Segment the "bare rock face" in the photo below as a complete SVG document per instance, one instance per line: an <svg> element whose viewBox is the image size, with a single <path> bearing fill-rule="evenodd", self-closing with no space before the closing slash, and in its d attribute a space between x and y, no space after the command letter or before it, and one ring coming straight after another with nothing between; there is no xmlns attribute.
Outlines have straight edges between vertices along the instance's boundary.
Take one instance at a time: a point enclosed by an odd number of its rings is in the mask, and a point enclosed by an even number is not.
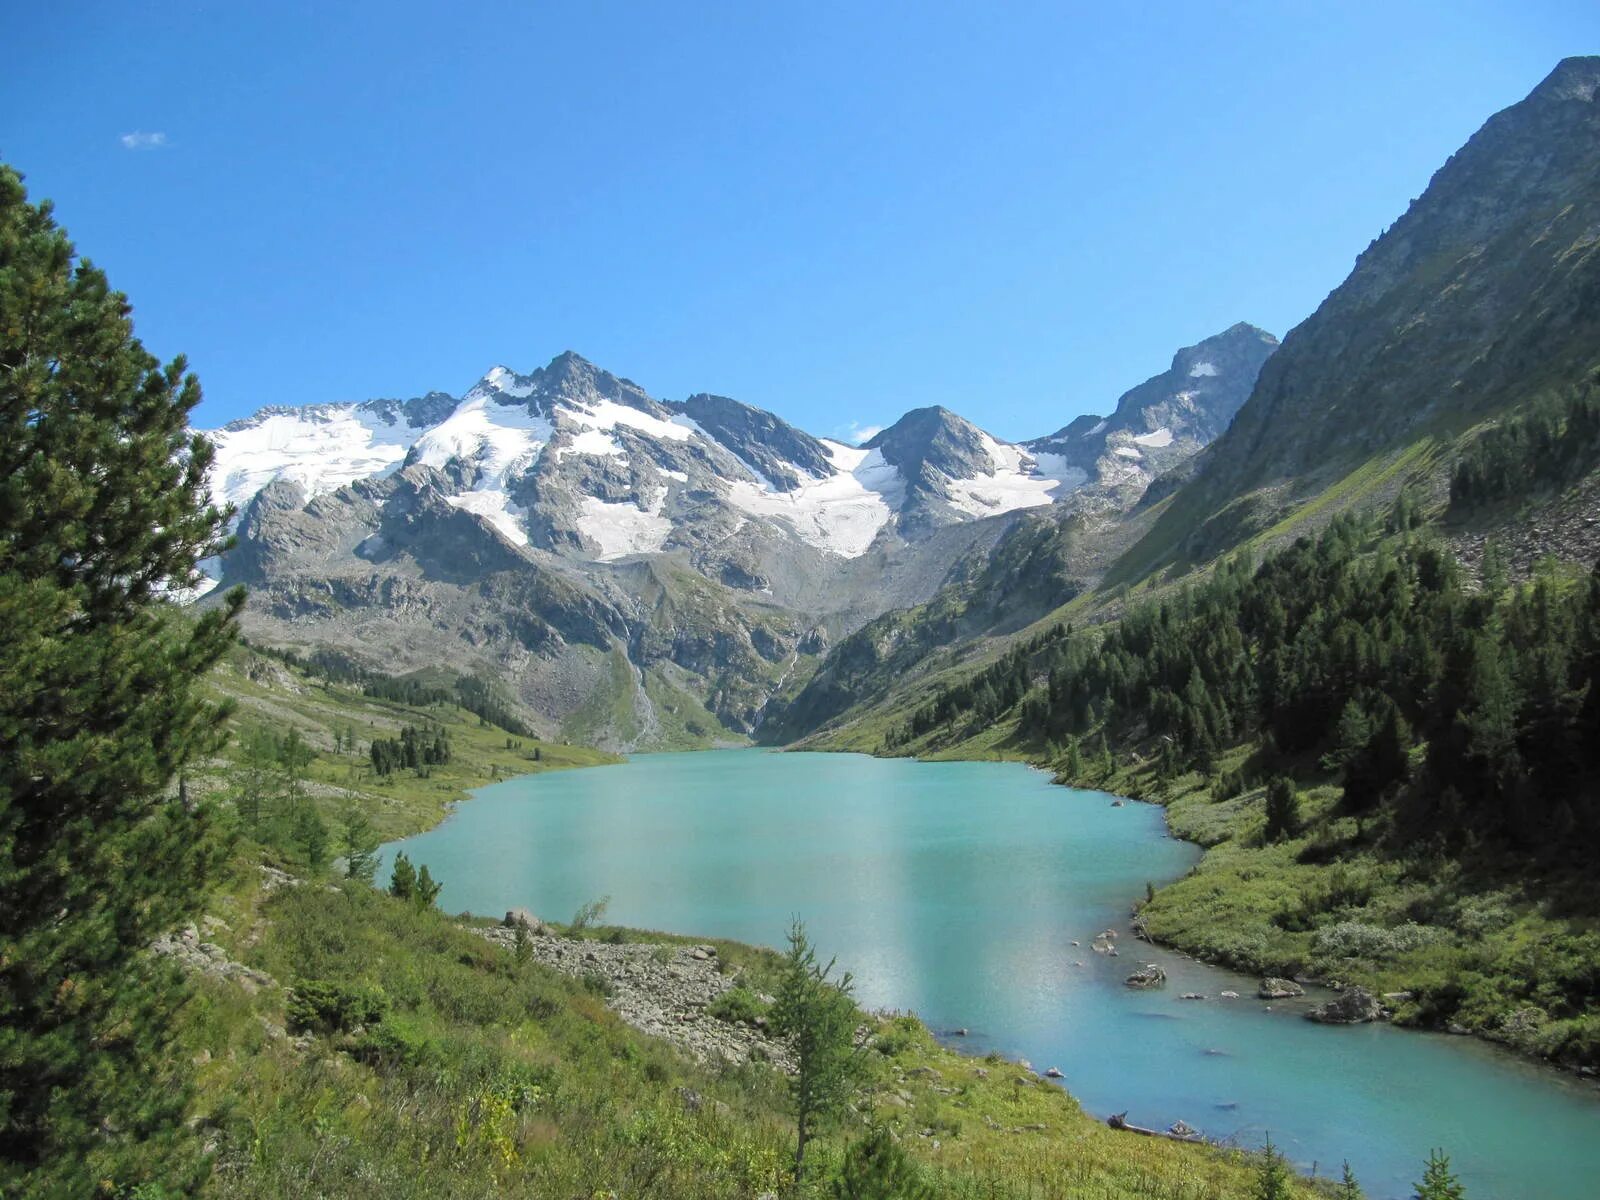
<svg viewBox="0 0 1600 1200"><path fill-rule="evenodd" d="M1262 980L1257 993L1262 999L1277 1000L1305 996L1304 988L1291 980L1275 977L1267 977Z"/></svg>
<svg viewBox="0 0 1600 1200"><path fill-rule="evenodd" d="M1355 1024L1376 1021L1384 1018L1384 1010L1379 999L1364 987L1354 986L1339 994L1335 999L1312 1008L1305 1015L1308 1020L1328 1024Z"/></svg>
<svg viewBox="0 0 1600 1200"><path fill-rule="evenodd" d="M187 971L213 978L231 981L248 993L253 994L261 989L276 986L276 981L263 972L231 959L222 947L203 938L197 926L192 923L179 930L159 937L151 946L151 951L160 956L172 958ZM227 926L217 918L209 917L203 921L209 931L226 930Z"/></svg>
<svg viewBox="0 0 1600 1200"><path fill-rule="evenodd" d="M1253 529L1270 527L1291 504L1316 494L1362 462L1409 443L1430 420L1487 416L1524 395L1531 370L1542 379L1578 379L1595 364L1600 322L1593 300L1597 263L1591 248L1600 214L1600 57L1568 58L1524 100L1495 115L1437 171L1424 193L1357 260L1349 276L1267 361L1253 390L1227 431L1194 460L1195 475L1149 534L1151 544L1179 546L1189 559L1218 554Z"/></svg>

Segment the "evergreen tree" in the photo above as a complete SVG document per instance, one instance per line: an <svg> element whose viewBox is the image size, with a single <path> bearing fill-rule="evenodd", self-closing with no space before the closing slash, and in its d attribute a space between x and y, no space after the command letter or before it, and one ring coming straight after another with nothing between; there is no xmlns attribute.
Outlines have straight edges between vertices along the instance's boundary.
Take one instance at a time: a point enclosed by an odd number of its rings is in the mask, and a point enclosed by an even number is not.
<svg viewBox="0 0 1600 1200"><path fill-rule="evenodd" d="M16 171L0 165L0 626L7 642L0 658L0 1194L88 1195L104 1186L193 1188L203 1171L179 1122L186 1096L169 1024L181 986L175 969L140 957L150 940L196 914L220 858L210 807L181 805L168 787L185 763L220 748L225 709L203 699L197 684L231 644L242 591L196 618L175 610L162 595L197 583L196 562L223 549L225 514L208 505L205 481L212 448L187 428L201 389L180 357L164 367L134 339L127 302L88 261L79 261L47 204L31 205Z"/></svg>
<svg viewBox="0 0 1600 1200"><path fill-rule="evenodd" d="M278 793L277 779L278 751L277 742L268 730L260 726L250 726L242 732L239 741L239 765L233 777L232 795L236 811L252 836L259 836L263 821L269 817L272 804Z"/></svg>
<svg viewBox="0 0 1600 1200"><path fill-rule="evenodd" d="M377 867L377 852L378 840L367 817L358 809L352 807L347 811L344 824L342 849L346 862L346 876L371 884Z"/></svg>
<svg viewBox="0 0 1600 1200"><path fill-rule="evenodd" d="M1465 1191L1450 1169L1449 1160L1442 1150L1436 1149L1431 1152L1425 1168L1423 1180L1415 1185L1415 1200L1464 1200Z"/></svg>
<svg viewBox="0 0 1600 1200"><path fill-rule="evenodd" d="M887 1129L880 1126L852 1144L846 1151L840 1171L831 1188L833 1200L933 1200L936 1194L933 1188L923 1180L917 1167L896 1142Z"/></svg>
<svg viewBox="0 0 1600 1200"><path fill-rule="evenodd" d="M294 842L301 852L308 867L314 872L320 871L327 861L329 834L325 823L314 805L303 798L296 807L292 832Z"/></svg>
<svg viewBox="0 0 1600 1200"><path fill-rule="evenodd" d="M1364 1193L1360 1187L1349 1163L1345 1161L1342 1167L1342 1178L1336 1194L1338 1200L1365 1200Z"/></svg>
<svg viewBox="0 0 1600 1200"><path fill-rule="evenodd" d="M397 854L393 864L389 889L391 895L401 900L410 901L415 897L418 880L416 870L405 853L401 852Z"/></svg>
<svg viewBox="0 0 1600 1200"><path fill-rule="evenodd" d="M1069 736L1067 743L1064 769L1064 773L1067 778L1075 782L1080 781L1084 775L1084 764L1078 736Z"/></svg>
<svg viewBox="0 0 1600 1200"><path fill-rule="evenodd" d="M788 933L789 946L772 1014L775 1029L789 1041L797 1067L789 1082L796 1119L797 1142L793 1167L796 1182L803 1180L806 1150L820 1123L837 1114L847 1100L861 1074L862 1064L855 1038L858 1014L851 994L852 980L849 972L830 980L835 963L819 964L802 923L796 920Z"/></svg>
<svg viewBox="0 0 1600 1200"><path fill-rule="evenodd" d="M1285 1159L1273 1144L1269 1133L1258 1160L1257 1173L1252 1193L1252 1200L1291 1200L1291 1174Z"/></svg>
<svg viewBox="0 0 1600 1200"><path fill-rule="evenodd" d="M1266 820L1264 836L1268 842L1278 841L1295 836L1298 832L1300 824L1299 803L1292 783L1287 777L1277 776L1270 781L1266 791L1265 810Z"/></svg>
<svg viewBox="0 0 1600 1200"><path fill-rule="evenodd" d="M423 864L418 873L412 898L418 908L428 908L433 906L442 887L442 882L437 882L432 879L428 866Z"/></svg>

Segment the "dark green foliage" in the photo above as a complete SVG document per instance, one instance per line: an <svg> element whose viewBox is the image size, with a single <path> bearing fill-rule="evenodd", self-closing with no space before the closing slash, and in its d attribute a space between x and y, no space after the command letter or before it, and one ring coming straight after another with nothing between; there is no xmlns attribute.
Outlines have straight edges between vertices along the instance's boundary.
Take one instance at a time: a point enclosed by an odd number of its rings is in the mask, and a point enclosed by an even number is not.
<svg viewBox="0 0 1600 1200"><path fill-rule="evenodd" d="M795 1180L804 1179L805 1150L820 1123L837 1115L847 1101L863 1071L861 1049L855 1043L858 1014L851 995L852 979L848 972L831 979L835 963L820 964L802 923L795 921L788 934L789 945L772 1014L774 1029L788 1040L794 1054L796 1068L789 1084L796 1120Z"/></svg>
<svg viewBox="0 0 1600 1200"><path fill-rule="evenodd" d="M1496 501L1526 496L1532 487L1559 485L1573 480L1600 462L1600 384L1591 379L1562 395L1535 404L1490 429L1462 454L1451 482L1451 509L1466 512Z"/></svg>
<svg viewBox="0 0 1600 1200"><path fill-rule="evenodd" d="M209 808L187 806L168 788L184 764L219 747L222 711L201 698L196 685L231 643L241 592L194 620L161 601L163 590L196 582L195 562L222 548L225 515L207 505L205 479L212 449L186 427L201 390L180 357L164 367L133 337L128 304L89 263L79 261L45 205L31 206L16 172L0 166L0 627L6 634L0 661L0 1192L87 1195L106 1178L118 1189L144 1182L184 1188L194 1185L199 1160L182 1149L178 1121L186 1095L171 1047L171 1016L181 1002L171 969L136 959L151 939L193 915L219 858Z"/></svg>
<svg viewBox="0 0 1600 1200"><path fill-rule="evenodd" d="M1337 1200L1365 1200L1365 1196L1347 1160L1343 1163L1341 1180L1336 1192Z"/></svg>
<svg viewBox="0 0 1600 1200"><path fill-rule="evenodd" d="M1299 831L1300 825L1299 806L1292 781L1284 776L1273 777L1266 788L1264 837L1269 843L1294 837Z"/></svg>
<svg viewBox="0 0 1600 1200"><path fill-rule="evenodd" d="M838 1176L833 1180L831 1191L835 1200L933 1200L937 1193L923 1178L915 1163L904 1152L887 1129L880 1127L850 1145L845 1154Z"/></svg>
<svg viewBox="0 0 1600 1200"><path fill-rule="evenodd" d="M424 863L419 870L412 864L407 855L402 852L397 854L392 869L389 893L396 898L409 902L419 909L432 908L443 884L433 880L428 867Z"/></svg>
<svg viewBox="0 0 1600 1200"><path fill-rule="evenodd" d="M1436 1149L1430 1153L1422 1181L1415 1185L1415 1200L1464 1200L1465 1191L1450 1169L1448 1156Z"/></svg>
<svg viewBox="0 0 1600 1200"><path fill-rule="evenodd" d="M415 869L405 852L399 852L396 857L392 866L391 879L388 889L391 895L398 899L409 901L415 897L417 878Z"/></svg>
<svg viewBox="0 0 1600 1200"><path fill-rule="evenodd" d="M292 1029L304 1032L329 1033L349 1031L381 1021L388 1009L388 1000L380 988L317 980L306 980L296 985L289 998L286 1011Z"/></svg>
<svg viewBox="0 0 1600 1200"><path fill-rule="evenodd" d="M1014 705L1019 736L1041 745L1091 733L1127 742L1157 739L1157 759L1171 773L1209 763L1217 748L1247 741L1261 747L1257 759L1279 772L1316 760L1342 772L1347 812L1383 809L1399 819L1401 837L1437 830L1448 845L1488 838L1522 852L1581 862L1600 852L1600 740L1589 735L1600 713L1600 581L1574 590L1546 574L1500 596L1473 590L1454 557L1422 535L1390 536L1372 520L1342 515L1314 540L1304 537L1256 565L1246 556L1219 563L1205 581L1127 610L1117 625L1075 636L1035 640L917 711L900 740L913 736L957 740L972 727L960 705L976 696L1011 694L1007 680L1044 677ZM1238 794L1231 779L1217 784L1218 799Z"/></svg>
<svg viewBox="0 0 1600 1200"><path fill-rule="evenodd" d="M1284 1157L1273 1144L1269 1134L1266 1139L1258 1161L1257 1175L1252 1192L1252 1200L1289 1200L1292 1195L1292 1176Z"/></svg>
<svg viewBox="0 0 1600 1200"><path fill-rule="evenodd" d="M448 736L441 727L428 732L407 724L402 729L399 739L374 739L369 745L369 756L376 775L384 776L402 768L422 773L427 766L445 764L451 760L451 750Z"/></svg>

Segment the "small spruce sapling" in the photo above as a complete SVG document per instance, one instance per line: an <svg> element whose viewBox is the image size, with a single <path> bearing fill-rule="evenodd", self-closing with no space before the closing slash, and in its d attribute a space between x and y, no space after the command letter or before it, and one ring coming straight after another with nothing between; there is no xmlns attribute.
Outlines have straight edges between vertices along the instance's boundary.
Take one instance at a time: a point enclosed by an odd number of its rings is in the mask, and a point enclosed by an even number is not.
<svg viewBox="0 0 1600 1200"><path fill-rule="evenodd" d="M1465 1200L1465 1190L1450 1169L1449 1159L1442 1149L1435 1149L1430 1154L1422 1181L1415 1185L1415 1200Z"/></svg>
<svg viewBox="0 0 1600 1200"><path fill-rule="evenodd" d="M936 1193L922 1177L916 1165L895 1141L886 1128L878 1127L851 1145L846 1152L838 1175L832 1183L831 1192L834 1200L934 1200Z"/></svg>
<svg viewBox="0 0 1600 1200"><path fill-rule="evenodd" d="M1253 1200L1289 1200L1291 1193L1291 1175L1283 1154L1276 1149L1268 1133L1259 1159L1256 1178L1251 1196Z"/></svg>

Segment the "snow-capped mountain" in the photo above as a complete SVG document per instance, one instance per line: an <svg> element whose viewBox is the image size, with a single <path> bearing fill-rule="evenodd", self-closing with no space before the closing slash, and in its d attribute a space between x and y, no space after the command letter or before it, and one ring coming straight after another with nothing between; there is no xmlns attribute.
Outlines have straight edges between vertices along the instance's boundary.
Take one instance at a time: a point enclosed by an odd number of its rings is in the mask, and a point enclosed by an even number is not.
<svg viewBox="0 0 1600 1200"><path fill-rule="evenodd" d="M697 546L748 521L844 559L860 556L886 531L915 535L919 528L1045 504L1086 476L993 438L945 409L917 409L862 447L810 436L773 415L731 399L703 394L667 404L569 352L527 376L497 365L456 401L435 392L419 400L269 409L208 434L216 445L213 496L242 513L265 485L279 480L299 486L307 501L363 479L377 479L413 463L435 468L446 478L446 502L477 516L511 542L603 561Z"/></svg>
<svg viewBox="0 0 1600 1200"><path fill-rule="evenodd" d="M1231 413L1217 414L1250 385L1269 337L1232 331L1178 356L1175 381L1161 376L1124 397L1114 418L1023 445L1004 442L941 407L912 410L861 446L814 436L763 410L710 393L667 402L569 352L526 375L497 365L458 397L436 392L415 399L270 408L214 431L213 496L234 507L237 546L207 573L251 587L246 629L264 643L339 652L390 672L437 665L491 672L511 683L533 722L588 741L621 747L711 741L758 728L775 699L800 687L830 644L887 610L922 603L959 564L985 554L1022 514L1094 492L1101 507L1133 504L1124 448L1149 452L1143 473L1193 453Z"/></svg>
<svg viewBox="0 0 1600 1200"><path fill-rule="evenodd" d="M1193 456L1198 450L1222 434L1249 396L1264 363L1278 347L1278 338L1254 326L1243 323L1177 352L1169 369L1123 394L1110 417L1082 415L1054 434L1025 443L1025 449L1039 461L1057 463L1056 471L1079 469L1086 479L1111 488L1143 490L1154 478Z"/></svg>

